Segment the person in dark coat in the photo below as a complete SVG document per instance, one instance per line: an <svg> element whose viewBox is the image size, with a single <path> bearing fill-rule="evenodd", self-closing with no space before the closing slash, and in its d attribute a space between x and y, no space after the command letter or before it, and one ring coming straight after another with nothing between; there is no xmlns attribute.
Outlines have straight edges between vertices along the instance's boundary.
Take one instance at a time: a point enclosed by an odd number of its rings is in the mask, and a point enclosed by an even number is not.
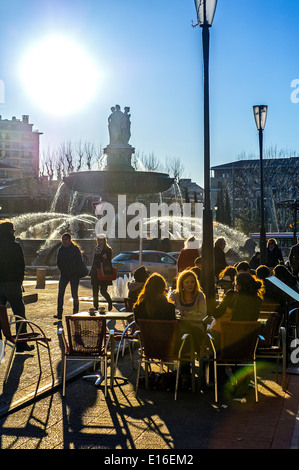
<svg viewBox="0 0 299 470"><path fill-rule="evenodd" d="M255 271L261 264L260 256L260 252L257 252L253 254L253 255L250 259L249 264L251 269Z"/></svg>
<svg viewBox="0 0 299 470"><path fill-rule="evenodd" d="M217 279L221 271L223 271L228 264L225 256L224 249L226 245L226 242L224 238L219 238L215 241L214 246L214 257L215 275Z"/></svg>
<svg viewBox="0 0 299 470"><path fill-rule="evenodd" d="M80 267L82 263L82 255L80 249L72 240L70 233L67 232L62 235L62 243L57 255L57 265L60 271L60 276L58 288L57 314L53 317L62 320L64 297L65 291L68 283L70 283L73 302L73 314L79 312L79 302L78 291L80 275Z"/></svg>
<svg viewBox="0 0 299 470"><path fill-rule="evenodd" d="M98 310L98 300L99 292L105 299L108 303L108 310L111 311L112 309L112 300L107 290L109 285L112 285L112 281L103 280L99 280L97 274L97 269L101 268L101 264L103 260L111 262L112 258L112 248L108 245L106 237L104 234L98 234L97 237L97 245L95 249L90 273L91 278L91 282L93 293L93 304L95 309Z"/></svg>
<svg viewBox="0 0 299 470"><path fill-rule="evenodd" d="M268 241L267 245L266 254L266 265L271 268L273 268L279 264L284 262L281 250L278 245L276 239L272 238L271 237Z"/></svg>
<svg viewBox="0 0 299 470"><path fill-rule="evenodd" d="M26 319L25 312L25 307L22 295L22 284L24 279L25 265L23 250L20 244L15 241L14 231L14 226L12 222L8 220L2 220L0 223L0 304L5 306L8 301L11 306L14 315L19 316ZM35 347L25 343L17 345L17 352L30 351ZM26 332L26 329L23 324L20 328L22 333ZM17 328L16 334L19 330Z"/></svg>
<svg viewBox="0 0 299 470"><path fill-rule="evenodd" d="M297 239L297 244L292 246L290 251L289 254L289 263L292 269L293 275L298 278L299 276L299 236Z"/></svg>
<svg viewBox="0 0 299 470"><path fill-rule="evenodd" d="M277 287L270 281L267 278L271 276L270 269L265 265L261 265L256 269L256 274L257 278L262 280L264 284L265 291L264 296L264 301L270 303L279 303L283 304L284 300L284 296L280 289Z"/></svg>
<svg viewBox="0 0 299 470"><path fill-rule="evenodd" d="M150 275L150 273L145 266L139 266L134 273L134 279L130 281L127 283L128 293L128 298L131 305L133 306L137 299L140 293L143 288L146 281Z"/></svg>

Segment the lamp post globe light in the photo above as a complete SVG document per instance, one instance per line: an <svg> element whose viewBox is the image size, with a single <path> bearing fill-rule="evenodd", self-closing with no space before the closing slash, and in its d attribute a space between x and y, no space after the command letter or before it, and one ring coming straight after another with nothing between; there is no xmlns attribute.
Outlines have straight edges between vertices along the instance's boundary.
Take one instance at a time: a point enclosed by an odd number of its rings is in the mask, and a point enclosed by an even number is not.
<svg viewBox="0 0 299 470"><path fill-rule="evenodd" d="M257 129L259 133L259 142L260 164L260 226L260 252L261 264L266 264L266 235L264 215L264 192L263 169L263 133L265 126L267 115L267 111L268 107L265 105L254 105L253 108L254 117Z"/></svg>
<svg viewBox="0 0 299 470"><path fill-rule="evenodd" d="M198 23L202 29L203 59L203 93L204 115L204 199L203 218L202 241L202 287L207 299L207 303L208 313L213 313L215 301L215 280L214 257L213 232L213 214L211 209L210 190L210 136L209 113L209 40L210 36L209 29L212 25L213 20L217 3L217 0L195 0L195 4L197 15Z"/></svg>

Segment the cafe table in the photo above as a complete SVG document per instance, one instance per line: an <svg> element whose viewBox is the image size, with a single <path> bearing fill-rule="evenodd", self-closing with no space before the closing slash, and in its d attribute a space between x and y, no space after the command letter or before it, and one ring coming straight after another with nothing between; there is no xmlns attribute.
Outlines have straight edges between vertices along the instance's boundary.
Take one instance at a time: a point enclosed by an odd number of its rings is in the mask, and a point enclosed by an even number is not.
<svg viewBox="0 0 299 470"><path fill-rule="evenodd" d="M119 311L108 311L102 312L96 311L92 313L88 311L82 311L73 315L79 317L94 316L100 319L113 320L120 320L124 322L128 322L132 320L133 316L133 312ZM87 380L91 380L95 381L95 386L100 386L104 379L99 370L98 369L97 373L91 375L83 376L83 379ZM124 377L118 377L114 375L113 376L114 379L120 379L125 381L128 380Z"/></svg>

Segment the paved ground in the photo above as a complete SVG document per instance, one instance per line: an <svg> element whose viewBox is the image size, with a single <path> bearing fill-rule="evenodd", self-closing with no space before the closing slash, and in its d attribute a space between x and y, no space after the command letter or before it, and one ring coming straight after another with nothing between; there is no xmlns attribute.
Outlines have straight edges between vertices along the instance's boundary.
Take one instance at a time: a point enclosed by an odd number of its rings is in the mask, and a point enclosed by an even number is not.
<svg viewBox="0 0 299 470"><path fill-rule="evenodd" d="M287 374L287 392L283 392L275 380L271 365L259 372L259 403L255 403L253 388L246 396L246 404L223 395L218 405L214 403L213 387L204 392L199 390L194 394L190 391L180 391L177 402L173 401L173 393L141 389L137 397L134 392L136 373L132 368L128 353L120 360L118 374L128 378L127 382L119 381L113 392L109 391L105 400L103 387L95 387L93 383L84 380L72 370L73 378L67 383L66 398L62 399L60 381L60 364L61 358L54 316L56 312L57 282L47 282L45 289L36 289L34 282L25 286L25 294L38 293L38 302L26 306L26 318L39 324L52 339L51 350L55 373L55 383L52 387L47 355L43 354L43 373L39 384L36 352L17 354L8 382L3 388L0 400L0 432L2 449L102 449L103 460L122 455L119 450L127 450L127 456L134 455L133 450L159 450L163 453L179 452L193 456L197 449L297 449L299 445L299 433L297 425L299 398L299 375ZM87 298L92 294L87 280L81 283L79 295ZM71 314L70 290L66 291L65 312ZM2 386L6 362L0 365L0 381ZM81 302L81 309L87 309L90 304ZM38 400L33 399L39 386ZM157 460L151 463L162 464Z"/></svg>

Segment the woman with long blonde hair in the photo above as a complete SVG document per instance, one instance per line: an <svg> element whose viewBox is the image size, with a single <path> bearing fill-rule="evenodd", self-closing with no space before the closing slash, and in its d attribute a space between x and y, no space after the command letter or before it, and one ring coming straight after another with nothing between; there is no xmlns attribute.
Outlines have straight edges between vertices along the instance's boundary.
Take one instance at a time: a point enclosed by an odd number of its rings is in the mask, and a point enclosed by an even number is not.
<svg viewBox="0 0 299 470"><path fill-rule="evenodd" d="M175 291L170 294L170 300L174 303L177 310L179 310L181 315L185 320L200 321L207 315L206 299L204 294L201 289L197 276L192 270L185 270L179 274L177 281L177 286Z"/></svg>

